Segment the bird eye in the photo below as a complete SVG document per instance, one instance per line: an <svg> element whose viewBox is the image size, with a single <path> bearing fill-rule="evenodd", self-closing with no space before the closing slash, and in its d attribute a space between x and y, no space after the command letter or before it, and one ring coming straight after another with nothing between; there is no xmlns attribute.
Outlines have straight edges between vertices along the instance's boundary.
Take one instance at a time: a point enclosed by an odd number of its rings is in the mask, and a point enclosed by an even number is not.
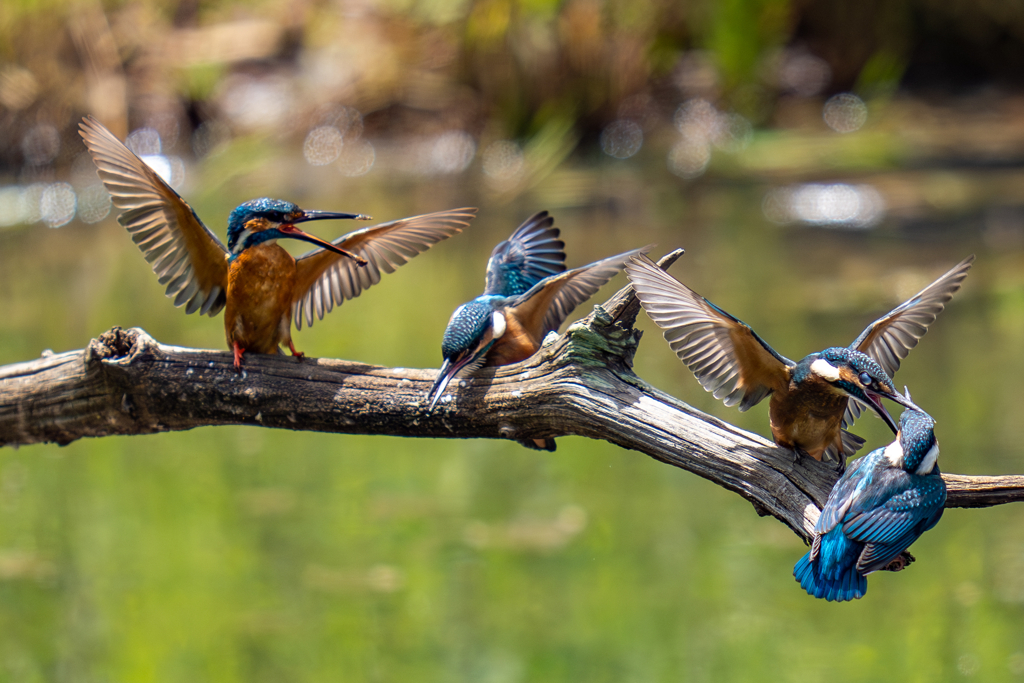
<svg viewBox="0 0 1024 683"><path fill-rule="evenodd" d="M870 386L873 382L872 376L865 372L861 372L858 378L864 386Z"/></svg>

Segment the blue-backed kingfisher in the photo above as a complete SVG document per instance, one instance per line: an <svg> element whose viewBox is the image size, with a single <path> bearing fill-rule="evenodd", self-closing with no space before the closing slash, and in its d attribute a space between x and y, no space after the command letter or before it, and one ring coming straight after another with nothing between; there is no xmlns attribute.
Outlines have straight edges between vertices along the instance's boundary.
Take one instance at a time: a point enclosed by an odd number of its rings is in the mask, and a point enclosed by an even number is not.
<svg viewBox="0 0 1024 683"><path fill-rule="evenodd" d="M575 307L587 299L619 272L628 258L649 248L637 249L566 271L564 245L549 213L543 211L526 220L509 238L495 247L487 264L484 293L454 310L444 334L442 344L443 364L428 395L429 409L433 409L451 380L462 371L469 373L483 367L508 365L528 358L538 350L547 334L556 330ZM556 448L553 439L531 439L520 442L529 447L552 451Z"/></svg>
<svg viewBox="0 0 1024 683"><path fill-rule="evenodd" d="M368 219L363 215L304 210L287 201L265 198L250 200L237 207L229 216L227 249L202 222L189 205L145 163L96 120L87 116L80 125L81 135L120 214L119 222L126 228L177 306L185 306L186 313L198 312L213 317L224 308L227 343L234 353L234 366L240 369L244 352L279 354L279 345L287 345L293 356L303 357L291 341L291 320L301 330L303 318L311 327L315 315L321 320L325 313L380 281L381 272L389 273L438 242L460 232L475 215L476 209L466 208L411 217L351 232L331 242L301 231L295 224L323 219ZM275 242L284 238L302 240L320 247L296 259Z"/></svg>
<svg viewBox="0 0 1024 683"><path fill-rule="evenodd" d="M846 601L862 597L867 589L866 575L900 561L900 568L905 565L900 556L924 533L936 525L942 515L946 498L946 488L937 464L939 449L934 433L934 420L926 413L907 409L900 417L896 441L853 462L833 488L816 524L811 549L795 564L794 577L810 595L830 601Z"/></svg>
<svg viewBox="0 0 1024 683"><path fill-rule="evenodd" d="M883 397L914 409L912 402L896 391L890 378L960 286L975 258L972 254L913 297L867 327L849 347L834 347L807 356L797 364L779 354L747 325L676 280L644 256L635 257L624 267L637 295L650 317L664 330L664 336L681 361L693 372L704 388L726 404L745 411L771 394L768 417L775 442L800 454L835 462L841 470L847 458L860 448L864 439L845 431L867 406L873 409L895 433L897 426L882 404Z"/></svg>

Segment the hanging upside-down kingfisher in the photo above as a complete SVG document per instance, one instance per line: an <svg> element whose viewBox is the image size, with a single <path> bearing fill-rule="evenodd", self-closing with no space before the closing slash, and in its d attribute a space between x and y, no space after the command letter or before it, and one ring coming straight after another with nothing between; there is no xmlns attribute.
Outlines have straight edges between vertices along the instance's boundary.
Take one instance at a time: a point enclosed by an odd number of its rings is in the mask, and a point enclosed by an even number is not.
<svg viewBox="0 0 1024 683"><path fill-rule="evenodd" d="M869 325L849 347L833 347L807 356L798 363L781 356L746 324L716 306L663 271L643 255L634 258L624 267L646 312L663 330L667 342L709 393L744 412L770 394L769 419L775 443L818 460L834 461L842 470L846 459L861 447L863 439L846 431L867 405L895 432L898 428L880 400L885 397L911 409L914 403L897 392L890 378L961 285L974 259L972 254L913 297Z"/></svg>
<svg viewBox="0 0 1024 683"><path fill-rule="evenodd" d="M937 464L939 449L934 433L934 420L926 413L906 409L901 416L896 441L853 462L832 490L816 524L811 550L795 564L794 577L810 595L830 601L846 601L862 597L867 589L866 575L885 568L895 561L924 533L936 525L942 515L946 498L946 488Z"/></svg>
<svg viewBox="0 0 1024 683"><path fill-rule="evenodd" d="M227 343L233 352L235 368L241 368L244 352L279 354L279 345L286 344L294 357L303 357L291 341L291 320L301 330L303 318L310 327L315 313L317 318L381 280L381 272L389 273L438 242L460 232L475 215L476 209L466 208L411 217L359 230L329 242L296 228L297 223L329 219L369 219L364 215L303 210L291 202L267 198L252 199L238 206L229 216L227 249L202 222L189 205L145 163L96 120L87 116L80 125L81 135L120 214L119 221L129 232L176 306L186 305L186 313L199 312L213 317L224 308ZM320 247L296 259L275 242L284 238L302 240Z"/></svg>
<svg viewBox="0 0 1024 683"><path fill-rule="evenodd" d="M535 353L548 333L556 330L575 307L587 299L619 272L630 257L645 251L648 247L627 252L571 270L566 270L564 245L549 213L543 210L525 221L509 238L495 247L487 264L484 293L455 310L446 328L442 343L443 364L428 395L429 409L433 409L451 380L462 371L471 372L482 367L507 365L524 360ZM554 451L554 439L531 439L520 442L531 448Z"/></svg>

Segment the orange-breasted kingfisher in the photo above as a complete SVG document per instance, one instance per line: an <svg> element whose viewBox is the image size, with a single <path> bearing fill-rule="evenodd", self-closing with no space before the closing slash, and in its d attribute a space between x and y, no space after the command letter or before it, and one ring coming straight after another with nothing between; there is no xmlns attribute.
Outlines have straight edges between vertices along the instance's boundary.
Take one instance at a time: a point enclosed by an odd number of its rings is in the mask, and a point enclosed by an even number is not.
<svg viewBox="0 0 1024 683"><path fill-rule="evenodd" d="M587 299L619 272L630 257L645 251L648 247L623 253L571 270L566 270L564 246L549 214L543 210L525 221L509 238L495 247L487 264L484 293L454 310L445 331L442 343L443 364L428 395L429 409L433 409L451 380L461 372L471 373L482 367L502 366L522 361L537 352L548 332L556 331L574 308ZM520 442L531 448L554 451L554 439L531 439Z"/></svg>
<svg viewBox="0 0 1024 683"><path fill-rule="evenodd" d="M898 428L880 400L885 397L908 408L916 408L910 400L897 392L890 378L959 288L974 259L972 254L913 297L869 325L849 347L834 347L809 355L796 363L780 355L747 325L676 280L645 257L636 257L624 267L644 308L659 327L677 356L695 375L704 388L727 405L745 411L770 395L769 414L771 432L777 444L818 460L835 461L842 470L846 459L860 448L864 439L845 431L868 406L895 432Z"/></svg>
<svg viewBox="0 0 1024 683"><path fill-rule="evenodd" d="M811 549L795 564L794 577L810 595L830 601L846 601L863 597L867 588L866 575L885 568L895 561L925 532L934 527L942 516L947 493L937 462L939 447L934 434L934 420L926 413L906 409L900 418L896 441L853 462L833 488L816 524Z"/></svg>
<svg viewBox="0 0 1024 683"><path fill-rule="evenodd" d="M145 163L96 120L87 116L80 125L82 136L115 206L122 211L118 221L126 228L177 306L185 306L186 312L214 316L224 308L226 339L239 369L245 352L277 354L283 344L299 359L303 354L295 349L291 336L291 320L301 330L303 318L309 326L340 304L380 281L382 271L389 274L438 242L460 232L475 215L476 209L464 208L412 217L358 230L330 242L300 230L295 224L325 219L368 219L364 215L303 210L289 201L268 198L250 199L229 214L227 249L203 223L188 204ZM306 241L320 247L296 259L276 243L280 238Z"/></svg>

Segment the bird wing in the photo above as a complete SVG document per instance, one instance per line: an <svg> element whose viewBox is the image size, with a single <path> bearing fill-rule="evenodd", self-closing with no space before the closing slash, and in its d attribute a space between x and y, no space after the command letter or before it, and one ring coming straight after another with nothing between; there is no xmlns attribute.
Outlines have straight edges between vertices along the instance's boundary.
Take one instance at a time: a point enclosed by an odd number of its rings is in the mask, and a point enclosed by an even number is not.
<svg viewBox="0 0 1024 683"><path fill-rule="evenodd" d="M577 268L544 278L525 293L508 304L508 308L513 309L518 320L536 339L542 339L548 332L557 330L568 315L581 303L590 297L620 271L628 259L649 249L650 246L620 254Z"/></svg>
<svg viewBox="0 0 1024 683"><path fill-rule="evenodd" d="M553 218L545 211L541 211L525 221L509 238L495 247L487 265L485 294L509 297L521 295L545 277L565 271L565 261L564 242L559 239L559 230L553 227Z"/></svg>
<svg viewBox="0 0 1024 683"><path fill-rule="evenodd" d="M297 259L297 278L294 299L294 320L297 328L302 329L303 320L311 327L315 317L320 319L335 306L356 297L365 289L379 282L382 272L391 273L417 255L427 250L436 243L462 231L475 216L477 208L462 208L401 219L352 232L334 241L336 246L365 258L369 263L361 267L352 259L324 249L317 249Z"/></svg>
<svg viewBox="0 0 1024 683"><path fill-rule="evenodd" d="M106 128L92 117L85 117L80 125L80 133L98 169L99 176L121 213L118 219L128 232L166 288L166 295L174 299L174 306L186 305L186 312L216 315L226 303L227 251L221 242L201 221L189 205L172 189L141 159L132 152Z"/></svg>
<svg viewBox="0 0 1024 683"><path fill-rule="evenodd" d="M843 533L851 540L866 544L857 564L858 571L865 574L883 568L911 545L916 538L938 521L946 499L946 487L940 475L917 477L900 470L887 468L884 475L876 471L872 486L879 494L862 496L851 505L843 521Z"/></svg>
<svg viewBox="0 0 1024 683"><path fill-rule="evenodd" d="M975 258L972 254L966 258L910 299L869 325L849 347L866 354L877 361L891 378L899 368L902 360L915 347L947 303L959 289ZM848 427L867 407L858 401L850 400L843 419L843 427Z"/></svg>
<svg viewBox="0 0 1024 683"><path fill-rule="evenodd" d="M655 323L663 329L665 338L681 361L691 370L705 389L729 406L739 405L740 411L745 411L774 391L781 391L789 382L790 370L795 364L776 352L746 324L719 308L669 275L646 257L640 255L625 265L625 269L644 308Z"/></svg>

